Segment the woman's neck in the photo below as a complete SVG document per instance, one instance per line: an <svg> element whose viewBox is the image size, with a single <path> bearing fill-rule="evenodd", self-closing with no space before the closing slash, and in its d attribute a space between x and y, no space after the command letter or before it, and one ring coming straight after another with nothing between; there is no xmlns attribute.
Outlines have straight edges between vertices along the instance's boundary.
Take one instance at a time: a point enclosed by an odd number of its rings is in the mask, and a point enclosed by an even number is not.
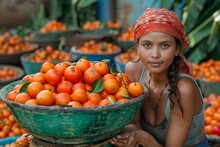
<svg viewBox="0 0 220 147"><path fill-rule="evenodd" d="M146 78L147 80L147 84L148 86L159 87L164 86L168 81L167 74L163 74L162 76L162 74L158 74L148 73Z"/></svg>

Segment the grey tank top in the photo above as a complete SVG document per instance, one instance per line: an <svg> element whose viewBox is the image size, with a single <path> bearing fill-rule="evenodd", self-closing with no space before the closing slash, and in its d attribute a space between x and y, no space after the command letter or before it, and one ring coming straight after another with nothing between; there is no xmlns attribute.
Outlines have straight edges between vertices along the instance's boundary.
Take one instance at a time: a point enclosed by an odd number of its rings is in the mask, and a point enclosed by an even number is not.
<svg viewBox="0 0 220 147"><path fill-rule="evenodd" d="M165 117L164 121L160 124L155 126L152 126L146 119L144 113L143 108L141 108L142 113L141 114L141 122L142 128L153 136L160 144L165 145L166 135L169 121L171 112L170 103L170 101L168 97L166 97ZM204 101L203 103L203 108L201 112L198 115L194 116L190 130L190 131L186 140L184 144L184 146L189 146L195 144L201 143L203 141L204 131ZM145 81L144 79L146 75L146 68L143 68L141 77L140 78L139 82L145 85ZM203 98L202 93L198 85L194 79L190 76L186 74L180 74L179 77L187 77L194 80L197 86L201 96L201 98Z"/></svg>

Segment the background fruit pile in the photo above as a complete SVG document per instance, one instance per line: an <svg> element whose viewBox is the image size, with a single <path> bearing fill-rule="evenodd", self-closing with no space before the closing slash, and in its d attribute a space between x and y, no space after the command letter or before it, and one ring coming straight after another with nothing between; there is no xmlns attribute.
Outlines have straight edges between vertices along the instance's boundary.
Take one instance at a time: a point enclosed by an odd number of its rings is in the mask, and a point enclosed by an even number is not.
<svg viewBox="0 0 220 147"><path fill-rule="evenodd" d="M22 135L22 134L27 132L27 131L19 126L10 110L6 105L6 104L0 101L0 138L10 137L14 136L18 136Z"/></svg>
<svg viewBox="0 0 220 147"><path fill-rule="evenodd" d="M205 110L204 112L205 128L204 127L205 132L209 135L220 136L220 96L216 94L213 93L208 96L210 97L204 98L204 100L208 106Z"/></svg>

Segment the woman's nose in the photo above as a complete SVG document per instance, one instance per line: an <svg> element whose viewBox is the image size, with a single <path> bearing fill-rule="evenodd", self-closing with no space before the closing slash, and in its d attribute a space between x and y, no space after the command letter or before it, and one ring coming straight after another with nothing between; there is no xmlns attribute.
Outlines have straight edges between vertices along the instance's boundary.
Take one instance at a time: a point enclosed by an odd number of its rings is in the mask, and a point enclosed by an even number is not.
<svg viewBox="0 0 220 147"><path fill-rule="evenodd" d="M158 47L154 47L156 48L153 48L151 55L152 58L159 58L160 56L160 52Z"/></svg>

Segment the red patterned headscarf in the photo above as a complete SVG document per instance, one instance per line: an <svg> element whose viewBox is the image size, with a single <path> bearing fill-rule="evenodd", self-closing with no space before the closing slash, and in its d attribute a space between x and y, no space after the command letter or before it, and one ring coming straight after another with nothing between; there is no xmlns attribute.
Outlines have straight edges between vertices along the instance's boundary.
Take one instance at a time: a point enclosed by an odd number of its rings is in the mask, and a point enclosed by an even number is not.
<svg viewBox="0 0 220 147"><path fill-rule="evenodd" d="M173 36L180 40L182 46L181 49L182 51L187 48L189 44L188 41L187 37L185 33L185 27L180 20L176 14L172 11L170 11L164 8L159 9L157 8L147 8L141 16L140 16L135 24L134 31L134 36L135 40L136 40L148 33L153 32L163 32ZM183 60L183 61L180 66L182 72L188 73L188 74L192 75L193 71L193 69L191 63L190 64L182 54Z"/></svg>

